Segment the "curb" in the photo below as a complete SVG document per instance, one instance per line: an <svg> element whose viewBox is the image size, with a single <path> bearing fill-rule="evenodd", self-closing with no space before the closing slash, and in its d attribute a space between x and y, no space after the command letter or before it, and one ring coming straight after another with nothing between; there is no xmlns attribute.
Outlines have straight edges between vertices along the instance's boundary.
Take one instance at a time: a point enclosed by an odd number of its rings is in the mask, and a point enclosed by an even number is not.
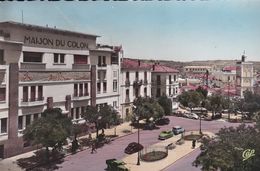
<svg viewBox="0 0 260 171"><path fill-rule="evenodd" d="M199 148L200 147L196 147L194 150L181 157L169 165L160 170L161 171L162 171L168 168L174 164L178 161L185 157L189 155Z"/></svg>

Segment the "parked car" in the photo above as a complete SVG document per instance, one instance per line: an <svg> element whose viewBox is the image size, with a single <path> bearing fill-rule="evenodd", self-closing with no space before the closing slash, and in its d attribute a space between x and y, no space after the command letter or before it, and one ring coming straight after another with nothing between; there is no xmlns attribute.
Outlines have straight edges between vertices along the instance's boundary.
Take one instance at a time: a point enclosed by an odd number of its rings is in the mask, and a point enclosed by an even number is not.
<svg viewBox="0 0 260 171"><path fill-rule="evenodd" d="M175 135L185 132L185 129L183 127L179 126L174 126L172 129L172 131Z"/></svg>
<svg viewBox="0 0 260 171"><path fill-rule="evenodd" d="M199 116L197 114L193 113L187 113L184 115L188 118L193 119L199 119Z"/></svg>
<svg viewBox="0 0 260 171"><path fill-rule="evenodd" d="M127 154L132 154L137 152L143 149L143 146L142 145L135 142L130 143L125 149L124 152Z"/></svg>
<svg viewBox="0 0 260 171"><path fill-rule="evenodd" d="M152 130L156 128L155 123L153 122L148 122L150 123L146 123L143 128L145 130Z"/></svg>
<svg viewBox="0 0 260 171"><path fill-rule="evenodd" d="M156 125L166 125L170 123L170 122L169 118L162 118L156 121Z"/></svg>
<svg viewBox="0 0 260 171"><path fill-rule="evenodd" d="M212 119L218 119L222 118L222 113L215 113L215 115L212 115Z"/></svg>
<svg viewBox="0 0 260 171"><path fill-rule="evenodd" d="M173 134L172 130L168 130L170 131L163 131L160 133L158 138L161 140L163 140L173 137L174 134Z"/></svg>

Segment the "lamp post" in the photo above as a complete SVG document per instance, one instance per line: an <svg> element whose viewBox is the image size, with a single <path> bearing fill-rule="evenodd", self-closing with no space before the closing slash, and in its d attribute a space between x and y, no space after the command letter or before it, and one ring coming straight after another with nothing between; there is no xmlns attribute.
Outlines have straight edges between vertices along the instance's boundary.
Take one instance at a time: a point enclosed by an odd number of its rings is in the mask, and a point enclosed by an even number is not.
<svg viewBox="0 0 260 171"><path fill-rule="evenodd" d="M201 108L201 111L199 119L200 119L200 124L199 133L202 134L201 125L201 119L202 111L203 101L201 101L201 106L200 104Z"/></svg>
<svg viewBox="0 0 260 171"><path fill-rule="evenodd" d="M138 147L140 143L140 136L139 123L139 118L137 115L136 120L137 118L138 128ZM139 149L137 156L138 154L137 159L137 165L140 165L140 151Z"/></svg>

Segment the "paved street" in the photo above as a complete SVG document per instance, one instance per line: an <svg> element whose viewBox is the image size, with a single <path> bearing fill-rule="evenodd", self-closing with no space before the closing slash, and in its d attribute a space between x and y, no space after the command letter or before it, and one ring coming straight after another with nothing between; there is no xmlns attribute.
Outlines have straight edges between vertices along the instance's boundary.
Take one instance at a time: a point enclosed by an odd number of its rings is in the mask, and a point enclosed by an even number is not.
<svg viewBox="0 0 260 171"><path fill-rule="evenodd" d="M196 149L196 150L192 152L188 155L180 159L173 164L164 169L163 171L200 171L200 167L196 167L192 166L192 163L200 153L200 149Z"/></svg>
<svg viewBox="0 0 260 171"><path fill-rule="evenodd" d="M60 166L59 170L70 171L70 170L79 171L85 170L92 171L103 171L106 167L105 160L111 158L121 159L127 154L124 154L124 149L130 142L137 141L137 133L134 134L127 136L119 138L114 141L110 144L103 147L97 150L97 153L93 154L90 153L90 150L86 150L78 153L74 155L68 156L65 160ZM193 120L189 119L170 116L171 121L169 125L162 126L160 129L149 131L150 130L141 131L140 136L141 142L145 147L159 142L158 137L159 132L165 129L169 129L175 125L180 125L184 127L186 131L199 130L199 120ZM217 132L221 128L225 126L234 126L239 125L235 123L231 123L220 121L202 121L202 130L213 132ZM174 167L183 168L187 168L187 161L193 161L192 157L198 155L192 152L191 159L187 156L180 160L176 162L176 166L172 165L169 169L176 168Z"/></svg>

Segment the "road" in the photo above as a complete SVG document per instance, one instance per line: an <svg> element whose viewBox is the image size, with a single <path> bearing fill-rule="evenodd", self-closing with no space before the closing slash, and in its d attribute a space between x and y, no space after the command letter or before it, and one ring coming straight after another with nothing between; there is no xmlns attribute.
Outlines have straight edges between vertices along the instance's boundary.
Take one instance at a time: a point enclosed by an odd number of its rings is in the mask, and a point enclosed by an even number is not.
<svg viewBox="0 0 260 171"><path fill-rule="evenodd" d="M197 149L195 150L191 153L184 157L180 159L173 164L164 169L163 171L200 171L200 167L198 167L192 166L192 163L200 153L200 149Z"/></svg>
<svg viewBox="0 0 260 171"><path fill-rule="evenodd" d="M119 138L109 144L101 148L97 149L97 153L91 154L89 149L70 156L66 157L64 162L58 165L59 170L66 171L81 171L85 170L90 171L103 171L106 167L105 161L112 158L121 159L125 156L124 149L130 142L137 141L137 133L135 133L130 135ZM183 126L187 131L199 131L199 120L193 120L185 118L181 118L172 116L170 116L170 125L161 126L160 129L156 129L151 131L149 130L142 130L140 133L140 143L145 147L159 142L158 137L159 133L163 130L171 129L172 126L179 125ZM236 126L239 124L235 123L231 123L220 121L202 121L202 131L218 132L219 129L223 127ZM168 169L176 168L174 167L182 168L187 167L187 162L192 160L187 156L179 161ZM195 152L191 157L191 158L198 155ZM184 170L178 170L181 171L186 171Z"/></svg>

